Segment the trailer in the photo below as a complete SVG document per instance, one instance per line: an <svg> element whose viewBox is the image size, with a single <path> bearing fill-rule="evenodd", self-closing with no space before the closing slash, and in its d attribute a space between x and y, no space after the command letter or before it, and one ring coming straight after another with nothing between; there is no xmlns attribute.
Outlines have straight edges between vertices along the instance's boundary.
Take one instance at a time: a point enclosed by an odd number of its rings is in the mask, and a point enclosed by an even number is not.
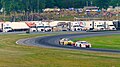
<svg viewBox="0 0 120 67"><path fill-rule="evenodd" d="M113 23L116 29L116 30L120 30L120 20L113 20Z"/></svg>
<svg viewBox="0 0 120 67"><path fill-rule="evenodd" d="M60 31L68 31L68 23L64 22L59 22L58 24L57 22L57 27L59 30Z"/></svg>
<svg viewBox="0 0 120 67"><path fill-rule="evenodd" d="M116 30L116 28L114 24L113 25L113 21L104 21L104 26L105 30Z"/></svg>
<svg viewBox="0 0 120 67"><path fill-rule="evenodd" d="M94 20L96 21L79 21L79 23L82 28L82 30L93 30L97 31L102 30L116 30L115 25L114 27L113 21L98 21Z"/></svg>
<svg viewBox="0 0 120 67"><path fill-rule="evenodd" d="M25 22L5 22L3 23L2 24L2 28L3 32L7 32L20 31L25 31L29 29L29 27L27 26Z"/></svg>
<svg viewBox="0 0 120 67"><path fill-rule="evenodd" d="M103 23L100 21L79 21L80 26L82 26L82 30L103 30L104 28Z"/></svg>
<svg viewBox="0 0 120 67"><path fill-rule="evenodd" d="M69 21L50 21L52 22L48 22L48 24L52 29L52 31L68 31L68 22L71 22Z"/></svg>

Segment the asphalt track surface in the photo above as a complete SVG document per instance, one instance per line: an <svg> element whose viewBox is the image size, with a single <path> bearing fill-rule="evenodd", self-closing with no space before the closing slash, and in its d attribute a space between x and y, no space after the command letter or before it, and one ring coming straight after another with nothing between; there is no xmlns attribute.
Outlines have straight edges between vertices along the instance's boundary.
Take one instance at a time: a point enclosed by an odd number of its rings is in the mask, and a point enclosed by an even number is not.
<svg viewBox="0 0 120 67"><path fill-rule="evenodd" d="M71 34L63 34L52 36L47 36L41 37L31 38L18 40L16 43L19 44L33 46L37 46L47 48L51 48L64 49L81 50L94 51L105 52L120 53L120 50L107 49L97 48L82 48L70 46L59 45L59 42L60 38L68 38L72 39L77 38L82 38L89 37L102 36L114 34L120 34L120 31L111 31L109 32L86 32Z"/></svg>

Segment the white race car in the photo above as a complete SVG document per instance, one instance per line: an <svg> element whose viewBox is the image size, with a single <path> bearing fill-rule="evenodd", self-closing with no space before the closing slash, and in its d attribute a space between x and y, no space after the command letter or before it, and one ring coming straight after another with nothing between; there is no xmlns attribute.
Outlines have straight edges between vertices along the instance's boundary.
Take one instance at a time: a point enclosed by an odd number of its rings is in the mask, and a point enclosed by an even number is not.
<svg viewBox="0 0 120 67"><path fill-rule="evenodd" d="M85 41L77 41L75 44L76 47L80 47L89 48L91 47L91 44Z"/></svg>

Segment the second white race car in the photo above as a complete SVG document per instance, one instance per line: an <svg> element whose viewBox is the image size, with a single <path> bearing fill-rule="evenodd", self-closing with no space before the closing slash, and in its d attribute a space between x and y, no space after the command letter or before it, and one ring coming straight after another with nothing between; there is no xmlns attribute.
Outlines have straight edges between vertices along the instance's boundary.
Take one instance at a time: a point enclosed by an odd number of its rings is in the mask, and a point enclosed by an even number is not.
<svg viewBox="0 0 120 67"><path fill-rule="evenodd" d="M91 44L85 41L77 41L75 44L76 47L80 47L89 48L91 47Z"/></svg>

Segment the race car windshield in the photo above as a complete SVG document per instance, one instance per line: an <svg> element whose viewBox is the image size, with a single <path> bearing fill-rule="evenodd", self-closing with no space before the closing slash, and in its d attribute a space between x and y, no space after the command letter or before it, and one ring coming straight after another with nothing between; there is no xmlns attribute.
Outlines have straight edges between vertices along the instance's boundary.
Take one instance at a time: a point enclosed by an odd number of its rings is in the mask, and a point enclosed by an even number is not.
<svg viewBox="0 0 120 67"><path fill-rule="evenodd" d="M88 42L80 42L83 44L88 44Z"/></svg>
<svg viewBox="0 0 120 67"><path fill-rule="evenodd" d="M67 41L71 40L67 38L68 39L64 39Z"/></svg>

